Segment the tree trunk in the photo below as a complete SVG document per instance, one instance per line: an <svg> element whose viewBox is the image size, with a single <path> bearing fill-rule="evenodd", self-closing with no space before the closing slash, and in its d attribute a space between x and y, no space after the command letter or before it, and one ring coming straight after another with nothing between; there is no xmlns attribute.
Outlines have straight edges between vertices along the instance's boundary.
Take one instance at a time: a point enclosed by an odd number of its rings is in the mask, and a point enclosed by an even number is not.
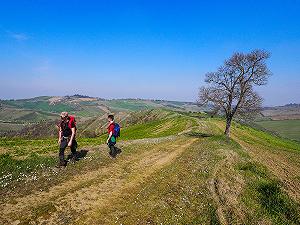
<svg viewBox="0 0 300 225"><path fill-rule="evenodd" d="M226 120L226 127L224 133L229 139L230 136L230 130L232 119L232 117L227 117Z"/></svg>

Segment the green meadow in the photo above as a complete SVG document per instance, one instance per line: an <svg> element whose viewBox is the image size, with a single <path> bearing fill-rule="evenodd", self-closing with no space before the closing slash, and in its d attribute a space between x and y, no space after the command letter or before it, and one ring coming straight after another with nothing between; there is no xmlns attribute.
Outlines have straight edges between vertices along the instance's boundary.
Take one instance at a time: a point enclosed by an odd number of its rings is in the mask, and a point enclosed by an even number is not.
<svg viewBox="0 0 300 225"><path fill-rule="evenodd" d="M257 124L270 131L278 133L281 136L290 139L300 141L300 120L272 120L268 121L263 121L257 122Z"/></svg>

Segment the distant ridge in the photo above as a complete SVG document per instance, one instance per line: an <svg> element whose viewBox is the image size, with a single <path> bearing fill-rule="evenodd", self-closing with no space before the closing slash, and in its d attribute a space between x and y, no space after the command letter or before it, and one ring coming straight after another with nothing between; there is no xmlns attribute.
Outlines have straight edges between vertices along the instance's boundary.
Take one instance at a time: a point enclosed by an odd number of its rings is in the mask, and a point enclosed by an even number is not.
<svg viewBox="0 0 300 225"><path fill-rule="evenodd" d="M294 103L289 103L291 104L287 104L283 106L280 107L298 107L296 108L300 107L300 104Z"/></svg>
<svg viewBox="0 0 300 225"><path fill-rule="evenodd" d="M271 109L275 109L290 108L300 108L300 104L294 103L288 103L288 104L276 106L266 106L262 108L265 110Z"/></svg>
<svg viewBox="0 0 300 225"><path fill-rule="evenodd" d="M23 100L27 100L42 99L54 97L67 98L65 99L72 98L83 98L90 99L88 98L95 99L104 101L119 100L144 101L163 102L178 102L185 103L196 104L196 101L188 101L172 100L156 99L138 98L111 98L111 99L99 97L92 96L79 94L74 94L74 95L56 96L50 96L52 95L46 96L37 96L26 98L20 98L2 99L0 97L0 101L4 101Z"/></svg>

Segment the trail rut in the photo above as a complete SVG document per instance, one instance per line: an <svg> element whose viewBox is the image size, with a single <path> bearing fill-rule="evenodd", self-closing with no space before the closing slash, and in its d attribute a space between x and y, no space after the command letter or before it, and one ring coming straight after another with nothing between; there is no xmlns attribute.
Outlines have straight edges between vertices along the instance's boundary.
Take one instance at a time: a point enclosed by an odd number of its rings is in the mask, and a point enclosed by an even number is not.
<svg viewBox="0 0 300 225"><path fill-rule="evenodd" d="M244 224L244 215L243 208L239 202L238 198L242 191L244 186L244 182L243 177L239 174L235 172L234 168L234 163L238 158L237 154L233 151L229 150L219 149L219 154L223 156L223 159L216 164L212 174L212 177L209 181L208 187L216 204L217 208L216 212L220 222L223 225L232 224L234 218L235 224Z"/></svg>
<svg viewBox="0 0 300 225"><path fill-rule="evenodd" d="M52 187L47 191L34 193L21 198L14 199L12 203L7 203L0 206L2 212L1 219L7 223L14 223L18 224L18 220L33 220L39 223L52 224L61 224L71 220L76 222L81 218L92 218L93 210L103 207L108 207L113 200L123 195L133 187L138 185L154 172L169 164L192 144L197 139L185 138L180 137L171 142L163 142L151 149L146 150L139 154L133 155L126 157L119 158L110 166L100 168L100 169L76 176L73 179ZM39 213L40 207L50 207L48 212ZM88 217L84 217L86 212L90 213Z"/></svg>

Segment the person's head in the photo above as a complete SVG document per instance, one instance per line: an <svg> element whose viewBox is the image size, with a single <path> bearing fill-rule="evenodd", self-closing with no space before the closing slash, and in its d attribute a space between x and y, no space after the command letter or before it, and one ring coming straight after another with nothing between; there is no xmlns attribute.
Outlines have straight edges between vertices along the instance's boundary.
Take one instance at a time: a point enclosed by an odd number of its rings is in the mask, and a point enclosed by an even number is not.
<svg viewBox="0 0 300 225"><path fill-rule="evenodd" d="M62 112L60 115L61 119L65 121L66 119L67 121L68 116L68 112Z"/></svg>
<svg viewBox="0 0 300 225"><path fill-rule="evenodd" d="M115 121L114 120L114 116L112 115L108 115L108 118L109 122Z"/></svg>

